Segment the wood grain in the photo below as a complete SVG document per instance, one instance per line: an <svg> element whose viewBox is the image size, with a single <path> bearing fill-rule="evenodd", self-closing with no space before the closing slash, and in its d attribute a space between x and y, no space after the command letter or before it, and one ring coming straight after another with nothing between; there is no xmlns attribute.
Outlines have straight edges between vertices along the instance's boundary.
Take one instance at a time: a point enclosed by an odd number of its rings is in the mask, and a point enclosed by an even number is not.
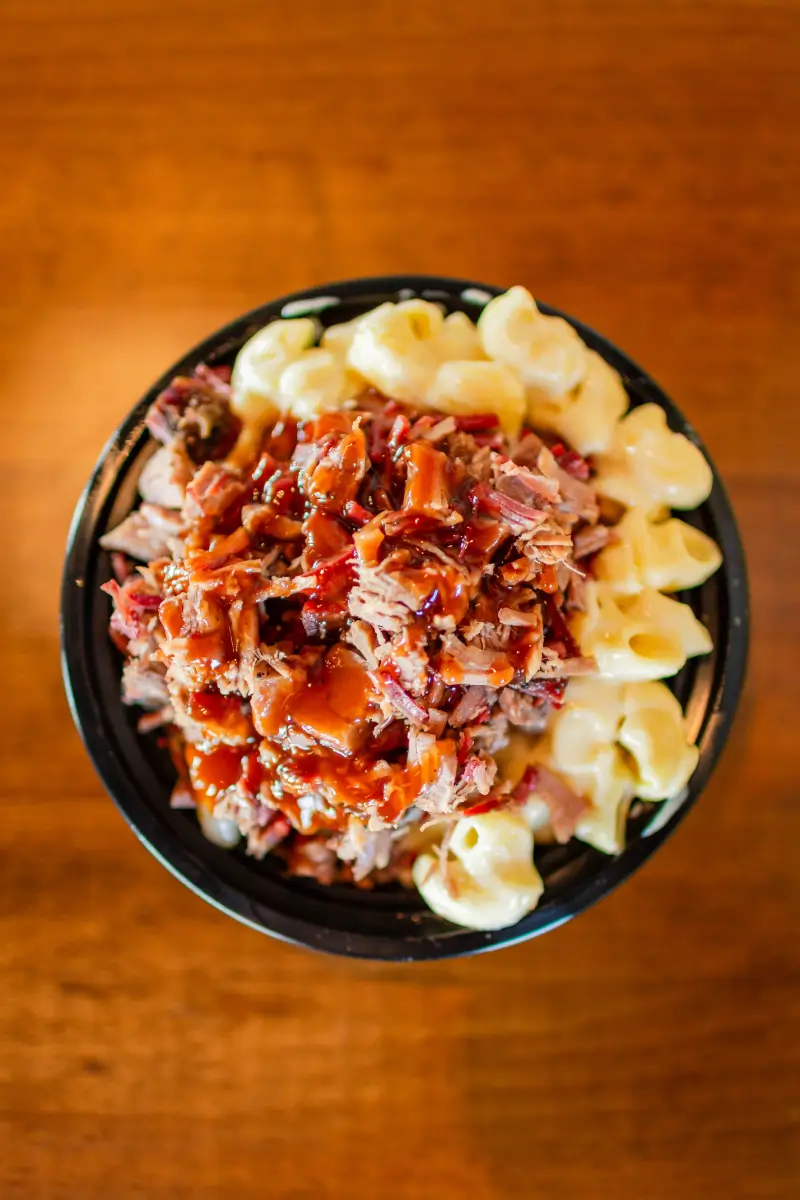
<svg viewBox="0 0 800 1200"><path fill-rule="evenodd" d="M431 4L151 0L7 0L0 11L1 482L10 566L0 597L3 746L0 899L0 1195L35 1200L417 1197L741 1200L796 1196L800 1188L798 768L800 425L800 4L771 2L444 0ZM725 759L695 814L640 876L581 919L538 942L470 961L397 969L327 960L262 939L211 910L177 884L137 843L104 795L74 734L60 687L56 593L70 510L107 435L149 382L193 340L263 299L317 281L395 270L424 270L525 285L604 331L648 367L695 422L729 484L749 552L755 622L748 691Z"/></svg>

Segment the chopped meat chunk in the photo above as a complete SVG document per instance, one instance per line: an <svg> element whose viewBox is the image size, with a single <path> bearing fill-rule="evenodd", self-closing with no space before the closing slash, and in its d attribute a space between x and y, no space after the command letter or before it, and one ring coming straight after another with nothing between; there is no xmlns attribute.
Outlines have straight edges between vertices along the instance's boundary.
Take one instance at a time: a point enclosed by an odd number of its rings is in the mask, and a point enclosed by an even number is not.
<svg viewBox="0 0 800 1200"><path fill-rule="evenodd" d="M139 478L138 490L143 501L170 509L181 509L183 502L186 484L190 480L193 470L187 456L181 453L177 446L160 446L146 463Z"/></svg>
<svg viewBox="0 0 800 1200"><path fill-rule="evenodd" d="M187 488L184 506L184 515L187 520L196 520L200 518L218 518L235 502L245 495L246 487L238 473L214 462L206 462L195 474Z"/></svg>
<svg viewBox="0 0 800 1200"><path fill-rule="evenodd" d="M490 694L487 688L479 686L468 686L450 716L450 724L457 728L470 724L484 716L489 716L491 704Z"/></svg>
<svg viewBox="0 0 800 1200"><path fill-rule="evenodd" d="M574 535L573 544L573 552L576 560L588 557L607 547L612 536L612 530L607 526L598 524L593 526L589 525L580 530Z"/></svg>
<svg viewBox="0 0 800 1200"><path fill-rule="evenodd" d="M192 461L197 464L213 458L221 458L233 448L240 430L240 423L229 407L230 388L217 373L201 364L192 377L178 377L156 398L146 417L146 424L154 438L169 446L176 442L185 449Z"/></svg>
<svg viewBox="0 0 800 1200"><path fill-rule="evenodd" d="M473 645L465 645L456 635L446 635L442 644L442 651L438 661L438 671L447 685L480 686L491 688L500 688L510 683L514 675L514 669L504 652L487 649L481 649Z"/></svg>
<svg viewBox="0 0 800 1200"><path fill-rule="evenodd" d="M547 724L547 708L532 697L518 690L507 688L500 693L499 704L511 724L522 729L527 733L536 734L543 732Z"/></svg>
<svg viewBox="0 0 800 1200"><path fill-rule="evenodd" d="M127 516L120 524L100 538L100 544L104 550L121 552L145 563L162 557L170 553L171 541L179 536L183 523L180 515L172 510L150 503L143 503L139 508Z"/></svg>

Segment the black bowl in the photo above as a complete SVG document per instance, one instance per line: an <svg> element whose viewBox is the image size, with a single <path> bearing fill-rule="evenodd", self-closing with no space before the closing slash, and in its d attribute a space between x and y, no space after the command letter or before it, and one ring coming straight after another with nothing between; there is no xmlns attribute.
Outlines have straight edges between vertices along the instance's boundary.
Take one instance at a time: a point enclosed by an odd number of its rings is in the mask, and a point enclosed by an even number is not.
<svg viewBox="0 0 800 1200"><path fill-rule="evenodd" d="M575 840L564 846L536 848L536 862L547 887L539 907L512 928L481 933L453 926L428 910L416 893L395 886L366 891L346 886L322 887L311 881L283 876L278 861L248 859L241 851L226 852L204 839L194 814L168 807L174 771L155 734L143 738L135 731L136 713L120 701L121 658L106 634L111 605L99 586L112 575L109 558L97 542L135 504L137 475L155 446L143 423L149 404L174 375L189 372L197 363L230 364L242 343L257 329L280 316L314 314L324 325L347 320L385 301L421 296L476 319L487 300L503 290L462 280L425 276L363 278L320 286L269 303L227 324L171 366L134 408L107 445L74 515L62 584L61 634L64 678L75 722L105 787L140 839L168 869L197 893L243 923L283 939L333 953L380 960L411 961L469 954L515 943L548 931L579 913L631 875L670 835L702 791L726 741L744 679L748 640L748 600L743 552L731 507L716 470L711 495L688 519L713 537L723 549L723 567L708 583L684 596L709 627L715 645L711 656L693 661L670 683L683 705L700 750L698 766L684 794L659 806L635 802L628 822L626 850L611 858ZM603 337L567 316L582 338L621 374L633 405L654 401L665 410L670 427L701 443L691 427L651 378ZM542 311L564 315L542 304Z"/></svg>

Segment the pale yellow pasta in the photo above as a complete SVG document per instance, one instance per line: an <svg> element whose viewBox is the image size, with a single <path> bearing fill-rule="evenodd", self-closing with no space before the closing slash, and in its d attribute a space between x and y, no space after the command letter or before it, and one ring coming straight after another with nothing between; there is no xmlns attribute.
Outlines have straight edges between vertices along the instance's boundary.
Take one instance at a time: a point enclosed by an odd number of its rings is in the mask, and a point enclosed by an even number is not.
<svg viewBox="0 0 800 1200"><path fill-rule="evenodd" d="M557 769L571 778L588 767L606 747L623 747L628 755L619 757L632 776L632 794L651 801L667 799L684 787L697 763L698 751L689 741L682 709L677 699L664 683L651 681L619 684L591 677L572 679L568 687L564 707L554 716L550 741L550 760Z"/></svg>
<svg viewBox="0 0 800 1200"><path fill-rule="evenodd" d="M563 707L552 716L550 738L550 756L557 769L574 772L587 769L602 749L615 743L622 718L622 710L625 685L592 677L576 677L568 684Z"/></svg>
<svg viewBox="0 0 800 1200"><path fill-rule="evenodd" d="M592 806L576 825L576 836L608 853L616 853L623 847L625 818L632 796L659 802L677 794L687 783L696 766L700 754L689 741L680 703L662 682L615 683L585 676L570 681L564 707L554 715L548 743L547 763L577 792L590 801Z"/></svg>
<svg viewBox="0 0 800 1200"><path fill-rule="evenodd" d="M586 363L583 377L570 392L555 396L538 389L530 389L528 395L528 416L533 427L554 432L565 439L582 455L594 454L607 448L611 442L619 420L628 409L629 399L618 373L593 351L586 349Z"/></svg>
<svg viewBox="0 0 800 1200"><path fill-rule="evenodd" d="M517 286L489 302L478 320L478 330L484 351L489 357L514 369L527 387L539 389L552 396L561 396L570 391L585 377L587 350L574 328L562 318L547 316L540 312L531 294L523 287Z"/></svg>
<svg viewBox="0 0 800 1200"><path fill-rule="evenodd" d="M544 739L538 738L511 725L505 745L493 752L498 768L499 778L515 787L521 780L528 766L535 762L542 760L541 752L537 755L537 751Z"/></svg>
<svg viewBox="0 0 800 1200"><path fill-rule="evenodd" d="M649 514L667 507L682 509L695 508L709 496L713 481L710 467L698 447L682 434L672 432L668 427L664 410L654 404L645 404L631 412L619 422L607 451L599 455L596 462L597 473L593 483L598 493L628 508L639 507Z"/></svg>
<svg viewBox="0 0 800 1200"><path fill-rule="evenodd" d="M443 312L435 305L422 300L411 300L397 304L385 304L359 319L347 353L347 364L371 384L386 395L402 401L424 403L439 363L438 337L443 324Z"/></svg>
<svg viewBox="0 0 800 1200"><path fill-rule="evenodd" d="M678 601L651 588L644 588L636 597L625 597L623 602L634 619L650 623L653 627L671 631L680 642L686 658L707 654L713 649L713 642L708 631L695 615L690 605Z"/></svg>
<svg viewBox="0 0 800 1200"><path fill-rule="evenodd" d="M314 321L308 318L273 321L258 332L243 345L235 360L231 382L231 408L245 422L263 422L277 411L280 378L285 369L314 344L316 337L316 326Z"/></svg>
<svg viewBox="0 0 800 1200"><path fill-rule="evenodd" d="M575 823L575 837L606 854L615 854L624 849L626 820L635 785L633 774L618 751L612 745L600 748L592 761L583 769L577 769L571 772L560 772L575 791L590 801L590 807Z"/></svg>
<svg viewBox="0 0 800 1200"><path fill-rule="evenodd" d="M499 929L513 924L536 907L543 890L542 881L533 863L533 834L522 817L508 810L471 817L462 817L456 821L448 851L448 861L444 870L438 854L422 854L416 859L413 869L414 881L423 898L432 910L453 923L483 930Z"/></svg>
<svg viewBox="0 0 800 1200"><path fill-rule="evenodd" d="M611 744L596 741L584 754L571 753L572 767L567 767L556 753L551 736L545 736L532 747L528 765L542 764L560 776L572 791L586 799L589 805L575 825L575 836L605 853L614 854L623 849L625 823L628 807L635 791L635 778L623 755ZM533 790L518 810L540 844L550 842L555 839L550 824L550 812L547 799ZM562 749L569 745L570 736L585 736L579 728L568 724L561 739Z"/></svg>
<svg viewBox="0 0 800 1200"><path fill-rule="evenodd" d="M621 681L652 680L673 676L681 669L689 657L709 652L713 646L708 632L695 616L690 607L646 587L634 595L617 592L613 584L589 580L585 586L586 611L575 614L570 625L584 655L595 657L600 676Z"/></svg>
<svg viewBox="0 0 800 1200"><path fill-rule="evenodd" d="M441 362L454 361L479 360L485 357L475 323L464 313L457 312L446 316L437 337L437 346Z"/></svg>
<svg viewBox="0 0 800 1200"><path fill-rule="evenodd" d="M612 744L590 736L591 729L581 728L581 722L570 721L565 727L557 753L551 733L533 741L529 737L527 749L520 748L514 766L515 782L519 782L526 767L540 764L557 773L576 795L583 796L590 805L576 823L575 836L607 854L617 853L621 849L628 804L634 794L634 777L624 758ZM545 796L533 789L518 809L539 843L551 843L554 839L549 805ZM584 724L590 726L595 714L591 712ZM500 771L503 778L507 777L502 765ZM573 737L578 745L571 746Z"/></svg>
<svg viewBox="0 0 800 1200"><path fill-rule="evenodd" d="M525 399L523 387L513 372L500 363L477 361L445 362L438 368L427 396L428 405L437 411L455 415L492 412L497 414L504 433L514 440L519 434L525 410Z"/></svg>
<svg viewBox="0 0 800 1200"><path fill-rule="evenodd" d="M439 362L484 359L484 355L475 323L464 313L456 312L444 317L438 330L434 332L437 358ZM348 322L330 326L323 331L319 345L344 357L349 350L357 330L371 313L367 313ZM388 303L380 307L384 310L397 309L401 312L414 312L413 305L418 304L426 305L421 312L438 326L436 317L430 315L428 308L436 308L435 304L430 306L424 301L407 301L397 305Z"/></svg>
<svg viewBox="0 0 800 1200"><path fill-rule="evenodd" d="M538 763L549 763L549 742L546 736L536 737L512 726L508 732L506 745L494 753L499 779L514 788L520 783L527 768ZM552 842L553 835L550 825L550 810L545 800L534 794L528 796L519 808L528 826L535 835L537 842Z"/></svg>
<svg viewBox="0 0 800 1200"><path fill-rule="evenodd" d="M698 762L700 752L687 738L685 719L679 702L664 684L651 682L626 685L623 701L623 717L617 738L636 765L636 795L645 800L660 801L677 794L686 785Z"/></svg>
<svg viewBox="0 0 800 1200"><path fill-rule="evenodd" d="M346 357L356 333L364 318L361 316L346 322L333 325L324 329L320 341L320 346L342 358ZM394 306L387 304L379 307L387 309ZM373 312L380 311L376 308Z"/></svg>
<svg viewBox="0 0 800 1200"><path fill-rule="evenodd" d="M559 728L557 714L549 733L536 739L520 733L511 733L508 747L496 755L500 777L516 786L527 767L541 764L558 773L575 793L586 798L591 805L576 823L575 836L606 853L616 853L621 849L627 806L634 793L634 777L623 756L613 744L620 718L618 702L609 714L602 706L576 706L561 713L569 715L561 730L558 747L554 742L554 735ZM539 843L548 843L554 840L547 798L533 789L518 809ZM602 683L602 687L613 688L617 685Z"/></svg>
<svg viewBox="0 0 800 1200"><path fill-rule="evenodd" d="M576 824L575 836L605 853L617 853L623 848L625 820L629 803L635 792L635 776L615 744L621 713L622 686L594 680L575 679L568 688L565 706L553 717L549 742L549 765L560 774L573 790L590 801L590 806Z"/></svg>
<svg viewBox="0 0 800 1200"><path fill-rule="evenodd" d="M394 306L397 314L401 314L409 321L416 336L421 340L437 339L441 336L444 326L445 318L442 308L438 304L419 298L413 298L399 302Z"/></svg>
<svg viewBox="0 0 800 1200"><path fill-rule="evenodd" d="M614 541L599 554L594 564L594 577L613 585L617 591L633 594L646 587L669 592L698 586L719 568L722 558L719 547L709 536L676 518L654 521L642 509L629 510L614 528Z"/></svg>
<svg viewBox="0 0 800 1200"><path fill-rule="evenodd" d="M289 413L298 420L308 420L323 411L329 411L341 406L342 402L356 394L357 390L342 361L337 355L325 349L315 348L306 351L296 360L284 369L278 380L278 404L281 411Z"/></svg>

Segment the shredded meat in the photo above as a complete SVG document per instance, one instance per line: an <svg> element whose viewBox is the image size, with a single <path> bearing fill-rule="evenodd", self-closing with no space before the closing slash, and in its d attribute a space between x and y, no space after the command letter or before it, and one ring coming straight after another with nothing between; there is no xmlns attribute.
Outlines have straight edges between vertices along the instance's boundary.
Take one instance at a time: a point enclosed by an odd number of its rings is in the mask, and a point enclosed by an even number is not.
<svg viewBox="0 0 800 1200"><path fill-rule="evenodd" d="M558 775L543 765L537 765L532 771L529 781L531 792L535 792L546 803L550 813L550 821L556 841L564 844L573 836L578 823L590 806L587 800L573 791Z"/></svg>
<svg viewBox="0 0 800 1200"><path fill-rule="evenodd" d="M161 710L170 703L165 670L161 664L144 661L139 658L132 658L124 666L122 676L122 700L127 705L139 705L148 710Z"/></svg>
<svg viewBox="0 0 800 1200"><path fill-rule="evenodd" d="M154 438L167 445L177 444L184 449L193 462L197 463L213 458L221 458L233 448L240 430L240 423L229 407L230 386L219 371L200 364L192 377L177 377L159 395L149 410L146 420L147 426Z"/></svg>
<svg viewBox="0 0 800 1200"><path fill-rule="evenodd" d="M185 488L193 473L193 468L188 457L177 444L161 446L146 463L139 478L138 487L139 493L144 501L170 509L180 509L183 503Z"/></svg>
<svg viewBox="0 0 800 1200"><path fill-rule="evenodd" d="M588 557L598 552L606 547L611 539L612 531L608 526L598 524L593 526L588 525L576 533L573 540L573 553L576 560Z"/></svg>
<svg viewBox="0 0 800 1200"><path fill-rule="evenodd" d="M465 689L461 698L450 715L450 724L458 728L478 720L481 715L489 715L492 703L489 690L485 687L475 686L470 686Z"/></svg>
<svg viewBox="0 0 800 1200"><path fill-rule="evenodd" d="M338 843L336 848L339 859L352 864L353 879L358 883L374 870L380 870L388 866L391 857L393 836L392 829L371 830L356 818L350 816L345 833Z"/></svg>
<svg viewBox="0 0 800 1200"><path fill-rule="evenodd" d="M220 516L236 501L244 496L246 488L238 473L211 461L204 463L193 477L187 488L184 506L184 514L187 520L196 520L204 517L215 518Z"/></svg>
<svg viewBox="0 0 800 1200"><path fill-rule="evenodd" d="M281 420L265 430L250 462L237 445L236 465L226 457L240 432L224 371L202 367L163 390L148 413L148 428L162 444L141 473L142 504L101 540L119 576L103 586L114 601L109 633L123 656L123 699L144 709L143 730L166 724L179 775L172 801L240 831L250 855L278 854L290 873L358 883L408 877L413 854L404 848L403 831L422 820L443 821L513 802L510 785L499 777L495 755L507 744L510 727L539 734L563 699L567 677L593 668L571 638L564 607L578 605L585 561L606 543L609 531L600 524L587 462L568 448L526 432L514 451L492 413L437 418L368 392L351 408L302 422ZM538 778L558 837L568 836L585 805L543 772Z"/></svg>
<svg viewBox="0 0 800 1200"><path fill-rule="evenodd" d="M127 516L120 524L100 538L100 544L103 549L125 553L136 559L147 562L169 554L172 540L179 536L183 524L180 515L172 510L153 503L143 503L139 508Z"/></svg>
<svg viewBox="0 0 800 1200"><path fill-rule="evenodd" d="M499 705L511 724L531 734L537 734L543 732L547 725L547 708L542 702L516 689L506 688L499 695Z"/></svg>
<svg viewBox="0 0 800 1200"><path fill-rule="evenodd" d="M443 640L441 653L438 666L439 672L447 685L482 686L490 688L501 688L510 683L514 676L514 669L509 659L505 653L491 649L482 649L474 645L465 645L457 636L448 634Z"/></svg>
<svg viewBox="0 0 800 1200"><path fill-rule="evenodd" d="M293 840L288 859L288 870L292 875L309 877L324 885L331 885L336 877L336 850L327 844L325 840L317 837L296 835Z"/></svg>

